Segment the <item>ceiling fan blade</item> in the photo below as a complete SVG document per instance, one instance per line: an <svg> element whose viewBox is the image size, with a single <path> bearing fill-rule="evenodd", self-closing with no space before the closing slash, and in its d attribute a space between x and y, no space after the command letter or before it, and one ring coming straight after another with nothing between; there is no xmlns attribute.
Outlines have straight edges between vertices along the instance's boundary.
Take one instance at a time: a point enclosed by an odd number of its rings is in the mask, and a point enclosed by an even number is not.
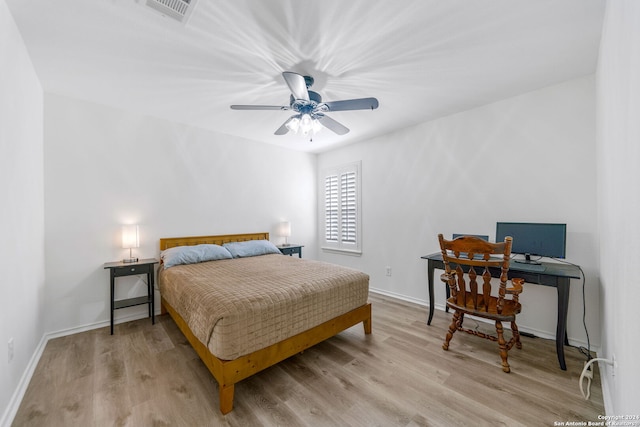
<svg viewBox="0 0 640 427"><path fill-rule="evenodd" d="M296 73L290 72L283 72L282 74L293 96L297 100L303 100L308 101L310 100L306 84L304 77Z"/></svg>
<svg viewBox="0 0 640 427"><path fill-rule="evenodd" d="M230 108L236 110L288 110L291 108L288 106L279 106L257 105L231 105Z"/></svg>
<svg viewBox="0 0 640 427"><path fill-rule="evenodd" d="M293 115L295 116L292 116L279 127L274 133L276 135L284 135L288 133L289 132L289 128L287 126L290 121L295 118L299 116L297 115Z"/></svg>
<svg viewBox="0 0 640 427"><path fill-rule="evenodd" d="M339 135L343 135L349 132L348 128L336 121L325 115L318 115L317 117L321 124L330 130Z"/></svg>
<svg viewBox="0 0 640 427"><path fill-rule="evenodd" d="M328 107L328 111L338 111L359 110L374 109L378 108L379 104L377 98L365 98L346 100L329 102L323 103Z"/></svg>

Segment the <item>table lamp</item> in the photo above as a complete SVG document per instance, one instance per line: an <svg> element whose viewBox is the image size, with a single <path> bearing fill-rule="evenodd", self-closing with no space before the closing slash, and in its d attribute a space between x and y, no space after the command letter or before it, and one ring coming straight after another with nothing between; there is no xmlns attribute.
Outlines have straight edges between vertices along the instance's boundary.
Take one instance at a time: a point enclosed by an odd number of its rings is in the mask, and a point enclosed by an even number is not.
<svg viewBox="0 0 640 427"><path fill-rule="evenodd" d="M126 249L127 247L130 251L129 258L122 259L124 263L133 263L138 261L138 258L132 256L132 248L139 248L139 238L138 225L122 225L122 247Z"/></svg>
<svg viewBox="0 0 640 427"><path fill-rule="evenodd" d="M279 234L285 238L285 242L282 246L287 246L289 245L288 240L291 234L291 227L290 222L286 221L280 223L279 230Z"/></svg>

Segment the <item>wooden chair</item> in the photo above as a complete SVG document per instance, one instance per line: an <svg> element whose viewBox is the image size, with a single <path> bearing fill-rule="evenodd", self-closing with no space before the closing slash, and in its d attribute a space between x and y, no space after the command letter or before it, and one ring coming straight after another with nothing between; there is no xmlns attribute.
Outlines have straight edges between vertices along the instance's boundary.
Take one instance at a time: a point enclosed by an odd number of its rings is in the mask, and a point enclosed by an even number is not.
<svg viewBox="0 0 640 427"><path fill-rule="evenodd" d="M509 373L510 369L507 359L509 350L515 345L519 350L522 346L516 322L516 315L522 310L518 299L522 289L523 279L512 278L512 287L507 288L507 276L511 254L512 238L507 236L502 243L490 243L474 236L462 236L452 240L445 240L440 233L438 236L445 268L445 273L441 275L441 280L449 285L451 296L447 301L447 306L454 311L452 322L449 327L443 349L448 350L450 341L454 333L459 330L498 342L503 371ZM471 329L463 328L464 314L494 320L497 336L490 335ZM499 283L492 286L489 267L501 268ZM511 323L512 338L506 343L503 332L502 321L507 321ZM478 275L483 281L479 290ZM497 293L493 292L493 288L497 288Z"/></svg>

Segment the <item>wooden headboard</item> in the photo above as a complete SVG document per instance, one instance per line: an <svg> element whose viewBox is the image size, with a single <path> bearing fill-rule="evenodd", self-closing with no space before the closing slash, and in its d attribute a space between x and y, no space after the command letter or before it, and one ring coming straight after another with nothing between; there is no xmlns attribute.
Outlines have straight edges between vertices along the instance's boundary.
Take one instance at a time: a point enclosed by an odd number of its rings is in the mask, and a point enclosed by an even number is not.
<svg viewBox="0 0 640 427"><path fill-rule="evenodd" d="M269 232L263 232L261 233L235 234L226 235L208 236L176 237L174 238L160 238L160 251L173 247L182 246L189 246L201 244L216 244L221 245L225 243L255 240L269 240Z"/></svg>

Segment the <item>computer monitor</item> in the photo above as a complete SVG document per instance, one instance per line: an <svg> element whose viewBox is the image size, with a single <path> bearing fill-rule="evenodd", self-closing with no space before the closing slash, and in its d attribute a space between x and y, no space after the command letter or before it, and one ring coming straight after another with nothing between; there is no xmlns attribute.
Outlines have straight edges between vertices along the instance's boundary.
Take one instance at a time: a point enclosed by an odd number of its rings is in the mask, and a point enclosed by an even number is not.
<svg viewBox="0 0 640 427"><path fill-rule="evenodd" d="M462 236L470 236L477 237L486 241L489 241L489 236L487 235L469 234L465 234L453 233L452 238L455 239Z"/></svg>
<svg viewBox="0 0 640 427"><path fill-rule="evenodd" d="M502 242L507 235L513 237L512 249L512 253L525 254L525 260L515 260L515 262L520 262L536 264L536 260L531 260L530 256L533 255L544 257L561 258L565 258L566 244L566 224L549 223L497 222L496 229L496 242Z"/></svg>
<svg viewBox="0 0 640 427"><path fill-rule="evenodd" d="M483 240L489 241L489 236L482 234L465 234L453 233L453 234L452 238L457 239L458 237L467 236L471 236L476 237Z"/></svg>

